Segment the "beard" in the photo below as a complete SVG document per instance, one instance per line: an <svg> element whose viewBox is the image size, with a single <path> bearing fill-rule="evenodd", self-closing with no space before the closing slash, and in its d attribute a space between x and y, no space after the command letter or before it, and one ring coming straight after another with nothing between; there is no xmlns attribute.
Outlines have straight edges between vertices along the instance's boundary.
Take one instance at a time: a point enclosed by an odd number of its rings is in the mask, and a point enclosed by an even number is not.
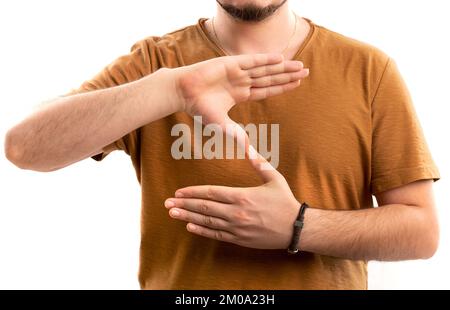
<svg viewBox="0 0 450 310"><path fill-rule="evenodd" d="M231 16L236 19L240 21L249 22L257 22L261 21L274 14L279 8L285 4L287 0L283 0L277 5L270 5L263 7L259 7L252 4L246 5L242 7L238 7L233 5L223 4L218 0L215 1Z"/></svg>

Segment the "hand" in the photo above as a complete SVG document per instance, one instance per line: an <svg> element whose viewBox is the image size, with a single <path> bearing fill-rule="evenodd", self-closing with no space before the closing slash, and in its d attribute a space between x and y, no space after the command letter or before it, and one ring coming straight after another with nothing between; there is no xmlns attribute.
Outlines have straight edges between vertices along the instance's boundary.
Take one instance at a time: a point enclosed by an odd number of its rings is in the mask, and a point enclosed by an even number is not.
<svg viewBox="0 0 450 310"><path fill-rule="evenodd" d="M309 70L303 68L303 64L299 61L285 61L282 55L276 54L258 54L254 55L245 55L221 57L212 59L191 65L175 69L175 86L180 104L180 110L187 112L192 116L201 116L205 124L215 123L225 130L227 124L236 125L228 116L228 111L237 103L252 100L259 100L291 90L300 85L300 80L309 75Z"/></svg>
<svg viewBox="0 0 450 310"><path fill-rule="evenodd" d="M260 155L250 145L250 151L256 154L249 159L265 183L257 187L239 188L207 185L186 187L176 191L175 198L170 198L165 201L165 207L169 209L169 215L175 219L187 222L187 230L192 233L216 240L233 243L245 247L263 249L286 249L289 245L293 231L293 225L300 207L284 177L277 171Z"/></svg>

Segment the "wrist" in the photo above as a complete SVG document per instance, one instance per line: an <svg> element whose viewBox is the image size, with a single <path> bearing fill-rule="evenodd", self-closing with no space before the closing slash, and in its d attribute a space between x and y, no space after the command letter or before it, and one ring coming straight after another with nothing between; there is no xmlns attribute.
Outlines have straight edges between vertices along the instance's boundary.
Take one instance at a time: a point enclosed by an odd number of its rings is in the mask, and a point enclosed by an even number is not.
<svg viewBox="0 0 450 310"><path fill-rule="evenodd" d="M312 252L314 250L311 243L311 242L315 241L310 237L317 234L314 231L315 227L317 223L317 217L321 216L317 214L321 212L321 209L317 209L310 207L306 208L304 213L303 228L300 237L298 241L297 246L300 251Z"/></svg>
<svg viewBox="0 0 450 310"><path fill-rule="evenodd" d="M298 213L293 223L291 240L287 249L288 253L291 254L295 254L300 251L303 250L300 240L302 231L305 223L305 216L306 212L309 207L308 203L302 202L298 208Z"/></svg>
<svg viewBox="0 0 450 310"><path fill-rule="evenodd" d="M166 109L167 114L172 114L178 112L184 111L184 104L179 95L179 91L177 86L181 74L179 68L161 68L146 77L144 82L142 86L143 86L146 92L150 92L151 98L154 98L155 93L159 94L159 99L163 102Z"/></svg>
<svg viewBox="0 0 450 310"><path fill-rule="evenodd" d="M181 95L180 96L179 83L180 79L182 79L182 72L183 72L182 68L162 68L156 72L159 73L164 84L162 88L167 95L167 100L172 107L173 113L185 111L185 104L183 99Z"/></svg>

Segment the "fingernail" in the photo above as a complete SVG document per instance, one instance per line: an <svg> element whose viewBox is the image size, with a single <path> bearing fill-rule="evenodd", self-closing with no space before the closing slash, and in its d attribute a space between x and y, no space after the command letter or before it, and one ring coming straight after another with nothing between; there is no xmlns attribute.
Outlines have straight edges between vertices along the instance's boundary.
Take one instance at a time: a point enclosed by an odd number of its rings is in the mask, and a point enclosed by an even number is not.
<svg viewBox="0 0 450 310"><path fill-rule="evenodd" d="M187 226L188 230L191 231L195 231L196 229L195 225L189 223Z"/></svg>
<svg viewBox="0 0 450 310"><path fill-rule="evenodd" d="M180 212L174 209L173 209L169 211L170 215L174 217L178 217L180 214Z"/></svg>
<svg viewBox="0 0 450 310"><path fill-rule="evenodd" d="M306 68L304 69L307 75L309 75L309 68Z"/></svg>
<svg viewBox="0 0 450 310"><path fill-rule="evenodd" d="M166 208L167 207L170 208L170 207L174 207L175 206L175 202L173 200L167 199L169 200L166 200L164 204Z"/></svg>
<svg viewBox="0 0 450 310"><path fill-rule="evenodd" d="M175 195L175 197L180 198L184 197L182 196L184 195L180 192L176 192Z"/></svg>

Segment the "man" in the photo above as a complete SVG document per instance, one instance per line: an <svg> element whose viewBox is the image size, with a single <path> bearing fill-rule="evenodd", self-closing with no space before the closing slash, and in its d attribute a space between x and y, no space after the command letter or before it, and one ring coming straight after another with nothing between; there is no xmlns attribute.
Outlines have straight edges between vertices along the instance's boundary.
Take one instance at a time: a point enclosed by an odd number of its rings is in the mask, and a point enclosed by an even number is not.
<svg viewBox="0 0 450 310"><path fill-rule="evenodd" d="M440 176L429 152L408 93L393 60L377 49L328 30L292 13L286 0L219 0L215 17L160 37L149 37L135 44L130 53L117 59L94 78L66 96L54 100L14 127L7 134L5 145L7 157L20 168L41 171L53 171L88 157L100 161L114 150L123 150L130 156L142 189L142 231L139 278L142 289L367 289L367 260L397 260L430 258L437 249L439 232L431 185ZM206 158L194 148L206 140L180 136L177 125L184 125L195 134L197 125L192 118L198 116L205 125L217 125L220 129L235 128L235 124L278 124L278 133L269 139L279 143L277 170L269 169L266 160L247 148L248 159L221 157ZM303 201L310 207L303 209L303 229L293 228ZM178 139L188 143L178 149L187 156L175 158L173 148ZM260 136L255 146L260 152L264 135ZM287 253L288 246L301 251L294 255ZM376 196L379 207L373 208L372 195Z"/></svg>

